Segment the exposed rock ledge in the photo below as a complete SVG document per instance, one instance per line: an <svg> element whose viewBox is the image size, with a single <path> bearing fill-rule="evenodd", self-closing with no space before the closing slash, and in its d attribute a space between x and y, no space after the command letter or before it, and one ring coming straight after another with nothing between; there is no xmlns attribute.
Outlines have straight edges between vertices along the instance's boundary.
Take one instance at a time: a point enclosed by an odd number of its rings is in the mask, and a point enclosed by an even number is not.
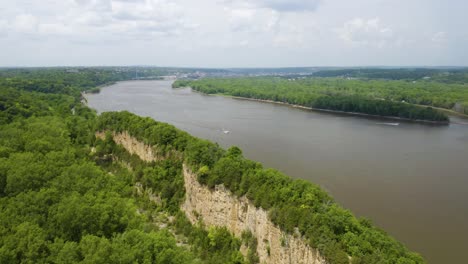
<svg viewBox="0 0 468 264"><path fill-rule="evenodd" d="M317 250L312 249L303 239L286 233L282 231L269 220L267 212L260 208L255 207L246 197L239 198L234 195L222 185L217 185L213 191L202 185L196 180L196 176L184 164L184 176L186 192L186 199L182 206L182 209L192 223L196 223L201 217L206 225L211 226L226 226L235 236L240 237L244 230L250 230L258 241L257 252L260 259L260 263L298 263L319 264L327 262L319 255Z"/></svg>
<svg viewBox="0 0 468 264"><path fill-rule="evenodd" d="M112 132L114 142L121 145L131 154L135 154L141 158L139 159L149 162L159 160L162 158L154 151L153 147L150 146L138 141L138 140L130 135L126 131L121 133ZM105 132L96 132L96 137L103 139L105 138Z"/></svg>
<svg viewBox="0 0 468 264"><path fill-rule="evenodd" d="M308 245L298 234L292 235L283 232L269 220L267 211L256 207L245 197L238 198L234 195L222 185L217 185L213 191L197 182L196 175L184 164L183 171L185 184L186 196L185 200L181 207L191 222L195 223L202 219L207 226L226 226L235 236L240 237L243 231L250 230L258 241L257 252L261 263L296 264L325 264L326 262L319 252ZM142 160L149 161L153 161L159 159L155 154L152 147L144 144L124 132L125 133L113 133L114 142L120 144L131 153L139 156ZM96 133L97 137L103 138L105 133Z"/></svg>

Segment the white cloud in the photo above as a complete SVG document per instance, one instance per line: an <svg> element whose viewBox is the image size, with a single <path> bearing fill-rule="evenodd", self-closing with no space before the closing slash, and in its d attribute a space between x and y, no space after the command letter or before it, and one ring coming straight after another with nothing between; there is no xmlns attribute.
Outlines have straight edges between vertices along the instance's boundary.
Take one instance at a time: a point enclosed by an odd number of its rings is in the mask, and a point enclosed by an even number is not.
<svg viewBox="0 0 468 264"><path fill-rule="evenodd" d="M69 24L78 29L81 25L81 27L88 27L96 29L96 28L105 26L111 24L112 20L110 15L105 13L100 13L92 11L87 11L83 12L78 16L77 14L79 11L74 10L63 18Z"/></svg>
<svg viewBox="0 0 468 264"><path fill-rule="evenodd" d="M193 29L197 24L186 21L184 17L183 8L177 4L166 0L152 0L130 1L115 0L113 1L108 1L110 8L105 13L97 12L93 8L88 15L89 20L84 22L91 26L95 25L104 26L106 30L115 30L124 36L127 34L132 37L146 38L150 35L158 35L179 34L183 31ZM107 4L102 5L107 7Z"/></svg>
<svg viewBox="0 0 468 264"><path fill-rule="evenodd" d="M440 32L436 32L435 35L434 33L431 39L432 42L439 44L447 42L447 34L445 32L441 31Z"/></svg>
<svg viewBox="0 0 468 264"><path fill-rule="evenodd" d="M16 0L3 2L0 11L0 46L3 65L86 64L111 64L116 63L194 66L277 66L379 64L437 64L439 58L458 64L466 64L468 57L464 51L468 41L463 29L468 27L464 12L468 7L468 1L462 1L441 7L435 0L355 0L351 1L333 0L113 0ZM451 47L446 50L439 47Z"/></svg>
<svg viewBox="0 0 468 264"><path fill-rule="evenodd" d="M292 12L310 11L314 11L318 8L319 4L323 1L319 0L261 0L257 1L259 5L270 8L277 11Z"/></svg>
<svg viewBox="0 0 468 264"><path fill-rule="evenodd" d="M38 20L35 16L28 14L22 14L17 16L16 16L13 23L13 29L17 32L25 33L28 34L35 33L37 30L39 21Z"/></svg>
<svg viewBox="0 0 468 264"><path fill-rule="evenodd" d="M187 21L181 6L169 0L138 0L134 1L126 0L76 0L69 2L65 1L56 3L62 8L62 12L55 12L59 15L31 14L19 14L15 16L13 22L6 26L2 26L4 31L8 31L16 35L26 34L38 37L59 36L82 38L92 38L96 41L105 41L109 38L132 39L150 39L155 36L161 36L177 34L196 28L198 24ZM38 4L37 10L44 8Z"/></svg>
<svg viewBox="0 0 468 264"><path fill-rule="evenodd" d="M304 45L303 37L299 35L285 34L279 34L274 37L273 42L275 47L292 48L302 48L303 43Z"/></svg>
<svg viewBox="0 0 468 264"><path fill-rule="evenodd" d="M38 29L38 33L42 35L49 35L58 36L71 35L73 32L71 28L63 24L57 23L42 23L44 24L39 24Z"/></svg>
<svg viewBox="0 0 468 264"><path fill-rule="evenodd" d="M243 40L239 42L240 47L241 46L245 46L243 47L248 46L249 42L248 40Z"/></svg>
<svg viewBox="0 0 468 264"><path fill-rule="evenodd" d="M256 13L256 11L252 9L226 9L226 10L228 14L228 20L230 24L231 29L234 31L239 31L250 30L253 25L252 24L254 18Z"/></svg>
<svg viewBox="0 0 468 264"><path fill-rule="evenodd" d="M228 20L232 31L249 32L253 33L270 32L275 30L278 25L279 21L279 17L276 11L270 10L261 10L242 8L244 9L226 9L228 16Z"/></svg>
<svg viewBox="0 0 468 264"><path fill-rule="evenodd" d="M75 2L80 8L84 8L90 10L102 12L107 12L111 10L112 8L112 0L75 0Z"/></svg>
<svg viewBox="0 0 468 264"><path fill-rule="evenodd" d="M277 11L278 12L300 12L315 11L322 2L322 0L228 0L225 2L238 6L252 8L265 8Z"/></svg>
<svg viewBox="0 0 468 264"><path fill-rule="evenodd" d="M4 19L0 20L0 36L1 36L5 35L8 29L8 24L7 20L2 20Z"/></svg>
<svg viewBox="0 0 468 264"><path fill-rule="evenodd" d="M355 45L359 45L379 47L381 48L386 45L394 41L394 35L393 31L390 27L381 25L379 18L368 19L368 20L361 18L356 18L349 21L345 22L343 26L335 31L339 34L339 37L347 43Z"/></svg>

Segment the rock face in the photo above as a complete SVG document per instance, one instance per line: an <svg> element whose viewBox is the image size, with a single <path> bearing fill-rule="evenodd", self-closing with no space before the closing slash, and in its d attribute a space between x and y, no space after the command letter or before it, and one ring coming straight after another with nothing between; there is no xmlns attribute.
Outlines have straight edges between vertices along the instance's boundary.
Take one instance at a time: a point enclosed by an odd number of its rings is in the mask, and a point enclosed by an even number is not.
<svg viewBox="0 0 468 264"><path fill-rule="evenodd" d="M291 235L282 231L269 220L267 212L260 208L255 207L246 197L239 198L234 195L222 185L217 185L213 191L197 182L196 176L189 170L187 166L184 166L184 176L186 192L186 199L182 206L182 209L192 223L196 223L201 218L206 225L211 226L226 226L235 236L240 237L243 231L250 230L258 241L257 252L261 263L273 263L290 264L295 263L299 264L304 263L313 264L326 263L317 250L313 249L301 238L297 235Z"/></svg>
<svg viewBox="0 0 468 264"><path fill-rule="evenodd" d="M152 147L141 142L140 142L126 132L118 133L112 133L115 143L121 145L131 154L135 154L141 158L139 159L149 162L158 160L162 159L154 151ZM103 139L105 138L105 132L97 132L95 137Z"/></svg>
<svg viewBox="0 0 468 264"><path fill-rule="evenodd" d="M217 185L213 191L197 182L196 176L185 164L183 167L184 183L186 191L186 196L181 208L186 214L188 218L192 223L197 223L201 218L207 226L212 226L227 227L235 236L240 237L243 231L250 230L252 234L256 237L258 242L257 249L257 253L261 263L296 264L326 264L324 258L320 255L318 251L312 248L297 234L293 235L283 232L269 220L267 211L256 207L245 197L240 198L234 195L222 185ZM113 133L114 142L121 145L129 152L137 155L143 160L148 161L152 161L160 159L155 153L152 147L144 144L124 132L125 133ZM96 136L102 138L106 135L103 133L97 133ZM244 247L243 253L247 253Z"/></svg>

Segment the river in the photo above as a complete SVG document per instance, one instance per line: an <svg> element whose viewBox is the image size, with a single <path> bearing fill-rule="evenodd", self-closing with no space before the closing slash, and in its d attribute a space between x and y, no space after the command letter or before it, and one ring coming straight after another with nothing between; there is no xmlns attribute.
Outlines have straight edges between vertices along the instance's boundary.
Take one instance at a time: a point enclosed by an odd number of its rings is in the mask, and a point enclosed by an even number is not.
<svg viewBox="0 0 468 264"><path fill-rule="evenodd" d="M319 112L294 108L288 106L215 96L211 96L193 92L189 88L171 89L171 81L127 81L101 89L101 93L86 95L89 106L100 112L125 110L171 124L196 136L217 142L224 147L236 145L242 149L246 157L261 162L267 167L275 168L295 178L306 179L323 187L342 205L358 216L365 216L413 250L419 252L431 263L466 263L468 243L468 125L452 124L445 126L433 126L402 121L397 125L392 121Z"/></svg>

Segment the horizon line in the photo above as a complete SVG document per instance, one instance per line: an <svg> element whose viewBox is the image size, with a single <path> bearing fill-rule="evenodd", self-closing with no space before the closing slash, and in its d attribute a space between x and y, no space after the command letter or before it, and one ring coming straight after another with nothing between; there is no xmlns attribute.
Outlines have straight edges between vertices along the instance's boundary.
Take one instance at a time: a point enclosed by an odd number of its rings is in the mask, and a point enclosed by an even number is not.
<svg viewBox="0 0 468 264"><path fill-rule="evenodd" d="M265 66L255 66L217 67L195 66L167 66L139 64L129 64L125 65L58 65L48 66L44 65L38 66L27 66L21 65L11 66L0 66L0 69L23 68L102 68L109 67L107 68L124 67L137 67L160 68L168 68L191 69L283 69L306 68L406 68L410 69L419 68L428 68L426 69L435 68L468 68L468 65L365 65L343 66L338 65L328 66L319 66L321 65L313 66L277 66L273 67Z"/></svg>

